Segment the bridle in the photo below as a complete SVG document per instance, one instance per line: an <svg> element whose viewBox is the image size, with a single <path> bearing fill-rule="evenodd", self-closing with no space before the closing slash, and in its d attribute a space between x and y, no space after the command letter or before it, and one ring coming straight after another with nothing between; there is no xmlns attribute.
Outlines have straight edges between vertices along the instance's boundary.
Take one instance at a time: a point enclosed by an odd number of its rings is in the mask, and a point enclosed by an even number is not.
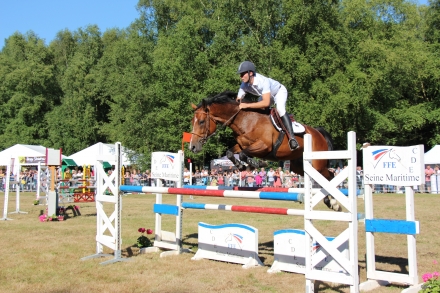
<svg viewBox="0 0 440 293"><path fill-rule="evenodd" d="M205 123L205 129L204 134L203 136L193 132L190 133L199 137L200 137L200 142L203 146L206 143L209 138L210 137L216 133L216 131L215 131L209 135L208 134L210 127L210 122L212 121L216 124L217 124L217 120L216 122L207 112L198 111L202 114L206 115L208 119L206 119L207 121L207 123ZM193 129L194 131L194 127L193 125Z"/></svg>
<svg viewBox="0 0 440 293"><path fill-rule="evenodd" d="M216 131L215 131L209 135L208 134L210 127L210 123L212 120L215 124L219 124L218 123L215 119L210 116L208 112L204 112L200 113L206 115L208 119L206 120L209 122L205 124L205 129L204 134L203 136L193 132L190 133L199 137L200 137L200 142L203 146L207 141L208 139L216 133ZM229 126L232 122L233 120L236 116L241 110L240 108L236 113L229 118L226 122L221 125L224 126ZM194 130L194 125L193 128Z"/></svg>

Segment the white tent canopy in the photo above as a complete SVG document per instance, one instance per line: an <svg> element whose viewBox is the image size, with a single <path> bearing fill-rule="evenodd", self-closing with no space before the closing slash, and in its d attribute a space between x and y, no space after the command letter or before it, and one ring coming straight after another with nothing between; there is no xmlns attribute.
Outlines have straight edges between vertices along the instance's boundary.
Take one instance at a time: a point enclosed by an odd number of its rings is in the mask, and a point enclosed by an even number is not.
<svg viewBox="0 0 440 293"><path fill-rule="evenodd" d="M19 163L23 166L34 166L38 165L39 160L43 166L45 163L46 151L46 147L39 145L29 145L17 144L0 152L0 166L6 166L10 164L12 159L14 159L14 165L12 169L13 174L17 174L19 172L18 167Z"/></svg>
<svg viewBox="0 0 440 293"><path fill-rule="evenodd" d="M440 145L436 145L430 150L424 154L424 164L440 164Z"/></svg>
<svg viewBox="0 0 440 293"><path fill-rule="evenodd" d="M69 156L68 158L74 160L79 166L86 165L95 165L98 158L108 162L113 165L117 164L116 163L115 158L115 144L105 144L100 142L91 146ZM127 151L123 146L122 151L122 164L126 166L131 164L130 160L129 160L127 155ZM101 159L100 156L100 151L101 153Z"/></svg>

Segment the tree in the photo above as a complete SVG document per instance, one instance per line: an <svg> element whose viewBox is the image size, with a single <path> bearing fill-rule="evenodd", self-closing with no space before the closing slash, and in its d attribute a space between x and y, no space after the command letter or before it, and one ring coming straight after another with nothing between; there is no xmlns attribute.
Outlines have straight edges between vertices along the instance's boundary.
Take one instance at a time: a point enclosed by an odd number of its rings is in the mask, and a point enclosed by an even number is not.
<svg viewBox="0 0 440 293"><path fill-rule="evenodd" d="M18 143L37 144L44 144L47 136L48 126L45 117L59 101L60 89L56 81L54 73L54 68L52 64L53 57L45 46L43 41L31 31L24 35L16 33L7 39L4 47L0 55L0 78L1 82L0 91L0 100L2 107L0 107L0 146L3 149Z"/></svg>

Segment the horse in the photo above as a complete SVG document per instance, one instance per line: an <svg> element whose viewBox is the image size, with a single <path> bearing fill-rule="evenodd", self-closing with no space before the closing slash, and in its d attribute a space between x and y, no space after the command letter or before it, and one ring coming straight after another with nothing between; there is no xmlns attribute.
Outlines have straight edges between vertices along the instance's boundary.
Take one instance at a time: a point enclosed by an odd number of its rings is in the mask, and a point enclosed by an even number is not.
<svg viewBox="0 0 440 293"><path fill-rule="evenodd" d="M230 127L237 143L225 153L238 169L242 170L246 168L243 162L247 163L252 168L266 167L267 163L261 160L280 161L290 160L290 170L300 175L304 175L303 164L304 139L302 135L294 135L300 146L294 151L290 150L287 136L276 146L280 133L272 124L270 116L267 112L251 109L239 109L239 104L236 100L237 94L231 91L225 91L214 96L203 99L199 105L191 105L194 110L194 115L191 121L192 125L191 139L189 149L195 153L199 152L207 141L216 131L218 123ZM323 127L314 128L304 124L305 132L312 136L312 151L326 151L333 150L333 144L331 136ZM312 160L312 166L327 179L331 180L335 175L328 170L328 160ZM324 198L324 203L331 209L340 210L339 204L330 196ZM234 154L239 154L239 161L235 158Z"/></svg>

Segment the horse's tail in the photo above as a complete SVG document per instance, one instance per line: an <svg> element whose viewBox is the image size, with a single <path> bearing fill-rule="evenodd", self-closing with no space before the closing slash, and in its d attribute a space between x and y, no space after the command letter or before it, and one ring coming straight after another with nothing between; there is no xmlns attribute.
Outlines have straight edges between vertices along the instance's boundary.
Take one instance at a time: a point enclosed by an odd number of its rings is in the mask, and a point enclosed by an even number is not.
<svg viewBox="0 0 440 293"><path fill-rule="evenodd" d="M334 148L332 136L322 127L316 127L315 129L317 130L323 135L327 142L328 147L328 151L332 151Z"/></svg>

